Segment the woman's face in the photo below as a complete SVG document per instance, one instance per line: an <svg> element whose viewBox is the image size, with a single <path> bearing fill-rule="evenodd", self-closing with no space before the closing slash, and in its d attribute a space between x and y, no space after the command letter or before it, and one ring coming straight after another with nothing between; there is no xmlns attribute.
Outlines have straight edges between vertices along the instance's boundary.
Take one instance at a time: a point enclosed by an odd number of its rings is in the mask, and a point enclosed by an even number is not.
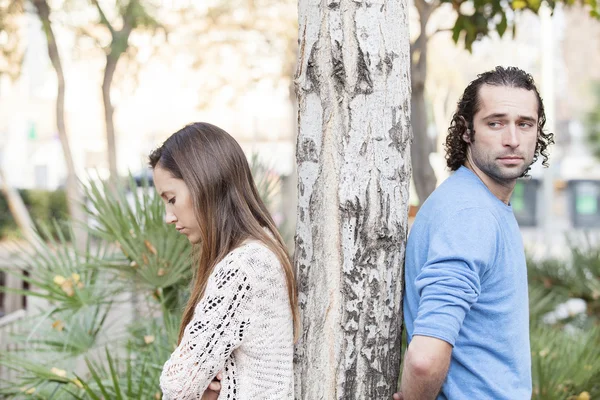
<svg viewBox="0 0 600 400"><path fill-rule="evenodd" d="M183 180L173 177L169 172L158 165L154 168L153 175L153 179L156 190L163 200L166 208L166 215L165 219L167 224L174 224L177 230L186 236L191 243L195 244L199 243L201 238L199 225L195 215L191 194L187 186Z"/></svg>

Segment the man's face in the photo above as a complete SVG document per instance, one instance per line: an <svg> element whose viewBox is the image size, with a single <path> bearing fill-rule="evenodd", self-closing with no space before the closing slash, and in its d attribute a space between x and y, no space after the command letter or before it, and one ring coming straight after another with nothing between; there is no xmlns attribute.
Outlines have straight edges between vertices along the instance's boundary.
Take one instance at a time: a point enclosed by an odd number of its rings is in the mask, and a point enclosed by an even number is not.
<svg viewBox="0 0 600 400"><path fill-rule="evenodd" d="M473 123L475 132L474 141L469 144L468 157L473 166L478 169L492 179L500 183L512 183L523 174L533 161L538 135L538 103L535 93L526 89L501 86L483 85L479 91L479 110L474 116Z"/></svg>

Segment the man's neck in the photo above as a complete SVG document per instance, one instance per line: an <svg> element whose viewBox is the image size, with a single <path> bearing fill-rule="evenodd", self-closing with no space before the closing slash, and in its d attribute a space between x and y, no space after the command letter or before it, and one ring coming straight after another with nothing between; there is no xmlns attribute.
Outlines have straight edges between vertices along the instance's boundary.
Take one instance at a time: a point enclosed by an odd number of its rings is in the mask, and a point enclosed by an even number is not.
<svg viewBox="0 0 600 400"><path fill-rule="evenodd" d="M497 197L499 200L508 205L516 183L516 179L511 181L505 182L501 182L493 179L483 172L473 164L466 160L464 166L470 170L479 178L495 197Z"/></svg>

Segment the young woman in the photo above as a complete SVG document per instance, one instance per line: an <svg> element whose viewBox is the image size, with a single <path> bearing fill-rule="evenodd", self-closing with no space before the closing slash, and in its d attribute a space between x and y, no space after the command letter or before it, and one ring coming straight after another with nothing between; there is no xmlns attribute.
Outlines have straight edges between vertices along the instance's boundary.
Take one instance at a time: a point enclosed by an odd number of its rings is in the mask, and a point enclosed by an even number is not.
<svg viewBox="0 0 600 400"><path fill-rule="evenodd" d="M178 346L164 365L160 381L164 399L194 399L209 398L208 384L221 372L220 399L293 399L293 345L298 326L296 283L290 261L283 242L267 209L259 197L245 156L239 145L229 134L217 127L206 123L193 123L175 133L150 155L154 184L166 207L166 222L173 225L197 247L199 258L190 297L181 322Z"/></svg>

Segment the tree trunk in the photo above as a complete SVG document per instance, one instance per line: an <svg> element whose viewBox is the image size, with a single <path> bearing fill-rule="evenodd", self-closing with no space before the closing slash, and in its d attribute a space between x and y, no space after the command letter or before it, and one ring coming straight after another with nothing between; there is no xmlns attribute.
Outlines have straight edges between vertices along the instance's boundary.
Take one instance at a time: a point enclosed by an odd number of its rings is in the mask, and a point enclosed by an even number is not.
<svg viewBox="0 0 600 400"><path fill-rule="evenodd" d="M380 4L349 1L318 2L299 0L300 43L297 79L299 102L299 131L297 150L299 196L295 259L297 271L302 325L302 334L297 346L295 373L297 399L388 399L396 389L401 357L401 328L402 270L406 237L410 167L410 100L408 6L406 1L384 1Z"/></svg>
<svg viewBox="0 0 600 400"><path fill-rule="evenodd" d="M118 56L114 56L111 51L107 56L106 65L103 78L102 89L103 100L106 132L110 179L113 185L117 185L118 179L117 156L114 122L114 110L111 98L111 87L120 54Z"/></svg>
<svg viewBox="0 0 600 400"><path fill-rule="evenodd" d="M413 145L411 150L414 185L421 205L436 188L436 178L432 167L429 161L429 155L434 149L433 141L429 138L427 130L428 123L425 96L425 86L427 75L427 60L428 40L426 28L431 13L437 5L423 0L415 0L415 5L419 14L421 34L411 47L411 73L412 89L411 108L412 112L411 117L413 137Z"/></svg>
<svg viewBox="0 0 600 400"><path fill-rule="evenodd" d="M136 0L131 0L127 6L123 18L123 28L116 32L107 20L105 23L111 34L112 38L109 52L107 55L102 86L103 102L105 114L105 121L109 167L111 186L114 190L118 185L118 175L116 142L114 122L114 109L111 97L111 88L116 68L120 58L127 50L129 46L128 40L133 29L134 25L132 18L135 11ZM98 5L101 18L105 18L104 14Z"/></svg>
<svg viewBox="0 0 600 400"><path fill-rule="evenodd" d="M74 224L74 240L77 248L81 250L85 248L86 236L86 231L83 227L85 216L83 209L83 197L79 189L75 169L65 124L64 105L65 101L65 79L61 61L57 46L56 39L51 25L50 16L50 9L46 0L32 0L43 27L47 41L47 46L49 57L57 76L58 83L56 105L56 119L57 127L67 169L66 191L69 213Z"/></svg>

